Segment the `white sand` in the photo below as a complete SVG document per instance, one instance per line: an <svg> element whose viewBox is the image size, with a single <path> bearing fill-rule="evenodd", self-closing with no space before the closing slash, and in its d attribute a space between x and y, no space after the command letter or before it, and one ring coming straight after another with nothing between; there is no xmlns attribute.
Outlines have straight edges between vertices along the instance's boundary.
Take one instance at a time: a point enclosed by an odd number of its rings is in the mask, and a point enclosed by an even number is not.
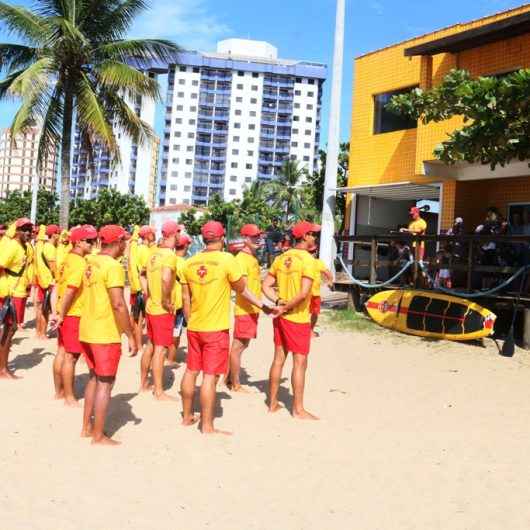
<svg viewBox="0 0 530 530"><path fill-rule="evenodd" d="M0 427L0 528L4 530L225 529L229 530L338 529L387 530L526 529L530 527L529 487L530 465L530 365L524 352L518 351L514 359L499 358L492 343L485 349L474 346L427 342L397 335L346 334L328 330L314 342L307 387L307 409L323 417L320 422L295 422L285 410L273 416L266 413L263 395L271 356L271 323L263 319L260 338L243 359L257 394L232 396L222 391L217 426L235 431L233 438L201 436L196 429L179 426L181 404L156 403L149 395L138 396L139 359L122 358L108 424L124 445L118 448L91 447L88 441L80 438L81 410L69 409L52 400L51 370L54 341L42 344L28 338L33 332L20 333L11 359L23 381L0 383L1 422ZM176 396L183 367L173 373L170 393ZM86 367L79 369L81 383L86 380Z"/></svg>

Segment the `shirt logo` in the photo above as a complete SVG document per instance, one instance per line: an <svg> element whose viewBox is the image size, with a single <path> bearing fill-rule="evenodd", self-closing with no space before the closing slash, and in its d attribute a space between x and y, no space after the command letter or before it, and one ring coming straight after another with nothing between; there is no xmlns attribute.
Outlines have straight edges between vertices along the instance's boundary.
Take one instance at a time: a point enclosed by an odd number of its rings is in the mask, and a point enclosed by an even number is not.
<svg viewBox="0 0 530 530"><path fill-rule="evenodd" d="M198 276L202 279L206 276L208 272L207 268L203 265L201 265L197 270L196 272Z"/></svg>
<svg viewBox="0 0 530 530"><path fill-rule="evenodd" d="M85 277L88 279L86 280L90 280L92 273L91 267L92 266L88 265L85 271Z"/></svg>
<svg viewBox="0 0 530 530"><path fill-rule="evenodd" d="M290 257L288 257L284 262L285 267L289 270L292 264L292 258Z"/></svg>

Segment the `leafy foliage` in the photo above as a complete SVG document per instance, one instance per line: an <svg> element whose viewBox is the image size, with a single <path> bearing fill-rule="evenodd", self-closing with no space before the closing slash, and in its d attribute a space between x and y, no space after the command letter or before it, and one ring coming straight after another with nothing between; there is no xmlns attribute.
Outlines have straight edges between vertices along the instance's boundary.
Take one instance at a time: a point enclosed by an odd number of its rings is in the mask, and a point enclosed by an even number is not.
<svg viewBox="0 0 530 530"><path fill-rule="evenodd" d="M8 195L6 199L0 202L0 224L7 224L21 217L30 217L32 194L30 191L14 191ZM57 195L50 191L44 189L40 189L37 198L37 224L54 224L58 223Z"/></svg>
<svg viewBox="0 0 530 530"><path fill-rule="evenodd" d="M513 160L530 160L530 68L502 76L472 78L468 72L463 70L453 70L444 79L440 85L430 90L415 89L409 94L395 96L387 107L394 112L421 120L426 124L432 122L440 122L455 116L462 116L464 124L462 128L449 134L449 138L436 148L435 153L436 157L447 164L452 164L462 161L473 163L489 164L492 169L499 165L503 166Z"/></svg>
<svg viewBox="0 0 530 530"><path fill-rule="evenodd" d="M37 123L43 124L38 149L38 166L42 168L53 151L61 145L61 161L62 189L60 218L63 225L68 224L69 204L70 152L74 112L82 144L90 153L96 141L109 151L112 159L118 162L120 153L112 124L116 123L119 129L139 144L151 140L154 135L152 128L140 119L127 102L135 102L141 98L160 99L158 82L141 72L152 61L174 61L179 48L168 40L126 39L127 34L136 17L150 5L144 0L39 0L34 10L0 1L0 22L22 44L0 44L0 72L4 72L5 78L0 81L0 98L20 98L21 104L11 126L12 138Z"/></svg>

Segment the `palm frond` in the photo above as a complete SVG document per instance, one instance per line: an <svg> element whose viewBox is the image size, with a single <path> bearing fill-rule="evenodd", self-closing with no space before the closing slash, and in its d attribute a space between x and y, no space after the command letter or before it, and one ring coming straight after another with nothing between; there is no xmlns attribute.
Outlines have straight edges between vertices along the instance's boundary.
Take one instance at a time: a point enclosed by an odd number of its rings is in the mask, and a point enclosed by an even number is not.
<svg viewBox="0 0 530 530"><path fill-rule="evenodd" d="M39 92L44 91L48 88L50 81L51 68L53 63L52 59L48 57L45 57L38 60L25 69L11 82L9 90L13 95L22 97L23 98Z"/></svg>
<svg viewBox="0 0 530 530"><path fill-rule="evenodd" d="M112 60L124 62L135 61L138 68L143 69L151 65L152 61L173 62L178 62L178 55L180 48L170 41L158 39L131 39L129 40L119 40L102 44L95 49L95 55L102 60Z"/></svg>
<svg viewBox="0 0 530 530"><path fill-rule="evenodd" d="M112 61L106 61L94 67L94 75L96 76L98 83L111 90L120 90L131 91L135 95L146 96L154 100L160 100L160 92L158 82L132 67L120 62Z"/></svg>
<svg viewBox="0 0 530 530"><path fill-rule="evenodd" d="M28 66L38 58L41 52L41 49L16 44L0 43L0 71L12 72L17 69L23 68Z"/></svg>
<svg viewBox="0 0 530 530"><path fill-rule="evenodd" d="M47 107L47 111L41 125L41 134L39 139L37 161L37 168L39 172L45 169L50 156L54 153L58 154L58 148L60 144L61 140L63 116L63 106L62 95L63 87L60 81L55 86Z"/></svg>
<svg viewBox="0 0 530 530"><path fill-rule="evenodd" d="M13 34L32 43L43 43L46 38L48 25L45 19L23 7L10 5L4 2L0 1L0 19L5 25L9 33Z"/></svg>
<svg viewBox="0 0 530 530"><path fill-rule="evenodd" d="M75 94L77 102L78 120L79 124L90 136L95 138L105 145L109 152L115 156L119 155L118 151L112 125L99 97L95 88L86 74L82 73L75 87Z"/></svg>

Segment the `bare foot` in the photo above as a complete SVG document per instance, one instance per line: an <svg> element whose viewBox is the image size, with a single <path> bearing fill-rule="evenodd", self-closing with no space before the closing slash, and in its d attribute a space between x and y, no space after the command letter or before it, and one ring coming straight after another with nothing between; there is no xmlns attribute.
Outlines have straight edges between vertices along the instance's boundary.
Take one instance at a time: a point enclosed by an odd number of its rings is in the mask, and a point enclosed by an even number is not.
<svg viewBox="0 0 530 530"><path fill-rule="evenodd" d="M270 404L268 412L271 413L275 413L284 408L284 407L279 404L280 403Z"/></svg>
<svg viewBox="0 0 530 530"><path fill-rule="evenodd" d="M0 379L15 380L21 379L21 377L16 375L11 371L7 369L0 371Z"/></svg>
<svg viewBox="0 0 530 530"><path fill-rule="evenodd" d="M91 425L90 427L86 429L82 429L81 434L80 436L83 438L91 438L93 429Z"/></svg>
<svg viewBox="0 0 530 530"><path fill-rule="evenodd" d="M183 426L191 426L195 424L199 421L200 417L198 416L193 416L190 418L183 418L182 423Z"/></svg>
<svg viewBox="0 0 530 530"><path fill-rule="evenodd" d="M54 398L56 400L60 400L64 399L64 392L62 391L55 393Z"/></svg>
<svg viewBox="0 0 530 530"><path fill-rule="evenodd" d="M94 445L115 446L121 445L121 442L112 439L104 435L101 438L97 439L93 438L91 444Z"/></svg>
<svg viewBox="0 0 530 530"><path fill-rule="evenodd" d="M233 434L232 432L228 431L221 430L213 428L206 428L202 427L201 430L202 434L209 434L207 435L215 434L219 434L227 436L232 436Z"/></svg>
<svg viewBox="0 0 530 530"><path fill-rule="evenodd" d="M320 419L316 416L310 413L304 409L301 410L303 411L297 412L293 412L293 417L297 419L306 420L318 420Z"/></svg>
<svg viewBox="0 0 530 530"><path fill-rule="evenodd" d="M69 398L65 398L64 403L65 406L75 408L80 408L81 406L77 400L73 397Z"/></svg>
<svg viewBox="0 0 530 530"><path fill-rule="evenodd" d="M156 395L158 394L153 394L155 399L158 401L167 401L174 402L179 400L175 397L173 397L163 392L163 393Z"/></svg>
<svg viewBox="0 0 530 530"><path fill-rule="evenodd" d="M251 390L238 384L239 385L233 384L231 390L232 392L236 392L244 394L251 394L252 392Z"/></svg>

